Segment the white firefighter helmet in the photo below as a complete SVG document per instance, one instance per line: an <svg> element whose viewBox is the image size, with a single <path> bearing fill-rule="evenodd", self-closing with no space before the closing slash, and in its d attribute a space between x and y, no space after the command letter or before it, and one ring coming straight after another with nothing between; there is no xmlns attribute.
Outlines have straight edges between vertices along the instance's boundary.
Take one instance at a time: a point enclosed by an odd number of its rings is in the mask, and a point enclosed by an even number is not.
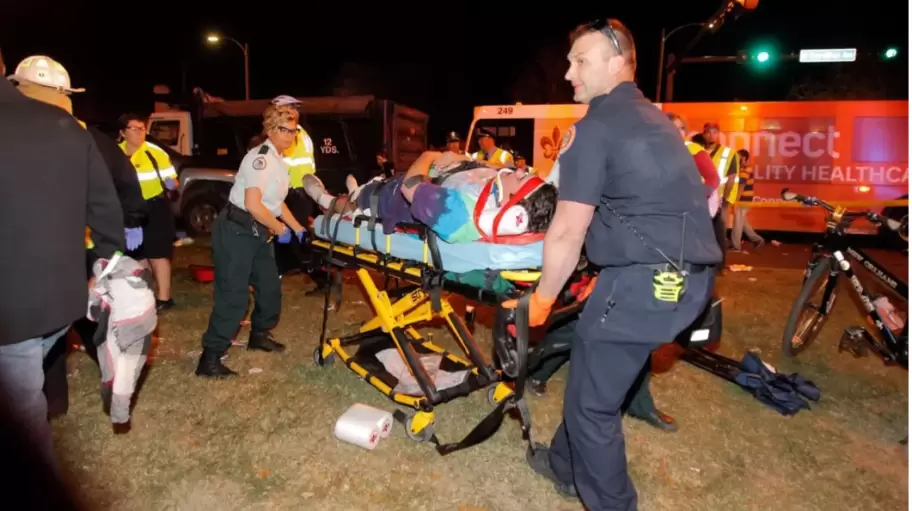
<svg viewBox="0 0 912 511"><path fill-rule="evenodd" d="M17 81L24 81L51 88L63 93L83 92L86 90L81 88L77 89L72 88L69 75L65 68L58 62L49 57L41 55L30 56L21 61L16 68L15 72L11 78Z"/></svg>

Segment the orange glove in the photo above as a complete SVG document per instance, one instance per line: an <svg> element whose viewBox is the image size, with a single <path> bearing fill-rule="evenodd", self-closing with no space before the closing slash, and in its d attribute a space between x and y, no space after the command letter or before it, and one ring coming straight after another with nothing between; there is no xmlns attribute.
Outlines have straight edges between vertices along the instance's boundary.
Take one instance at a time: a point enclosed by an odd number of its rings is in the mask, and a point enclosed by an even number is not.
<svg viewBox="0 0 912 511"><path fill-rule="evenodd" d="M556 297L543 297L536 291L531 296L529 304L529 326L534 327L541 326L546 322L550 315L552 307L556 300ZM508 309L515 309L518 305L518 300L514 299L502 303L502 307Z"/></svg>
<svg viewBox="0 0 912 511"><path fill-rule="evenodd" d="M577 296L576 301L580 303L584 302L592 293L597 283L598 275L590 280L588 284L584 290Z"/></svg>

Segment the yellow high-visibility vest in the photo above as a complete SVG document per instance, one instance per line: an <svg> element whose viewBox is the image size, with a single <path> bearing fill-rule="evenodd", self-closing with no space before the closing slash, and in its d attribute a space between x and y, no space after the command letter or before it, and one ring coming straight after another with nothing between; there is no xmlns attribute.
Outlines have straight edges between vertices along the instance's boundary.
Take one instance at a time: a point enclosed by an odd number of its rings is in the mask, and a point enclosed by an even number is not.
<svg viewBox="0 0 912 511"><path fill-rule="evenodd" d="M685 145L689 151L692 156L694 156L698 153L705 149L701 145L691 141L685 141Z"/></svg>
<svg viewBox="0 0 912 511"><path fill-rule="evenodd" d="M165 192L161 182L170 178L176 180L178 176L167 153L160 147L146 140L130 158L131 162L136 170L143 197L147 200L158 196ZM118 145L126 154L126 140ZM158 167L158 173L150 157L151 155Z"/></svg>
<svg viewBox="0 0 912 511"><path fill-rule="evenodd" d="M298 188L303 187L303 179L305 175L316 173L313 143L306 131L299 125L295 142L285 153L283 159L288 167L291 188Z"/></svg>
<svg viewBox="0 0 912 511"><path fill-rule="evenodd" d="M475 160L484 162L485 161L496 163L506 166L512 164L513 159L511 154L498 147L493 153L490 158L486 158L484 151L480 150L474 153L471 157Z"/></svg>
<svg viewBox="0 0 912 511"><path fill-rule="evenodd" d="M730 203L734 202L737 197L739 178L740 166L736 151L729 147L725 146L720 146L710 155L720 177L721 182L718 190L720 194L724 194L725 183L728 176L728 170L733 167L732 176L734 182L728 197L723 197L723 199Z"/></svg>

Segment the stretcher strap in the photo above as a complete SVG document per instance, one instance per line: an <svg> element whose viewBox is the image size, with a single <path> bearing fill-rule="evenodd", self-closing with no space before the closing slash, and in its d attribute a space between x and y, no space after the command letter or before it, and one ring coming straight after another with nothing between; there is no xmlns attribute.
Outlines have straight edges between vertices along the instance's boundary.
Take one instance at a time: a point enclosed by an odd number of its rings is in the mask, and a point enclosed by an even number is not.
<svg viewBox="0 0 912 511"><path fill-rule="evenodd" d="M333 255L338 234L341 222L341 214L336 222L332 233L329 237L329 248L325 257L325 271L328 283L324 296L324 302L322 323L320 341L319 346L323 347L326 337L326 333L331 295L333 288L338 286L337 311L341 306L342 297L341 294L341 272L336 272L336 285L329 284L332 279ZM329 220L331 218L334 204L331 204L331 209L324 218L324 236L328 230ZM323 363L322 348L319 352L319 364Z"/></svg>
<svg viewBox="0 0 912 511"><path fill-rule="evenodd" d="M507 413L514 408L519 412L522 424L523 436L527 443L532 447L531 426L531 418L528 407L523 397L524 393L526 376L525 362L528 351L529 339L528 335L529 327L529 302L531 297L531 293L526 293L520 299L516 310L515 321L517 334L516 339L517 353L521 362L519 375L514 382L513 394L502 401L462 440L456 443L442 444L435 434L430 439L439 454L443 456L480 444L493 436L499 429Z"/></svg>

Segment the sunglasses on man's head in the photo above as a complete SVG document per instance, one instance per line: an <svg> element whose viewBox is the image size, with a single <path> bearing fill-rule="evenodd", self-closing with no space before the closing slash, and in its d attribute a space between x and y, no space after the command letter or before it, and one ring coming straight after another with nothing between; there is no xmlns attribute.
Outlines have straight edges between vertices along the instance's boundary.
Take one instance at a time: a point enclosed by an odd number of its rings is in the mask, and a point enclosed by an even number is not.
<svg viewBox="0 0 912 511"><path fill-rule="evenodd" d="M623 55L620 44L614 29L611 25L612 19L600 19L590 22L585 25L587 29L600 32L609 39L617 55Z"/></svg>

